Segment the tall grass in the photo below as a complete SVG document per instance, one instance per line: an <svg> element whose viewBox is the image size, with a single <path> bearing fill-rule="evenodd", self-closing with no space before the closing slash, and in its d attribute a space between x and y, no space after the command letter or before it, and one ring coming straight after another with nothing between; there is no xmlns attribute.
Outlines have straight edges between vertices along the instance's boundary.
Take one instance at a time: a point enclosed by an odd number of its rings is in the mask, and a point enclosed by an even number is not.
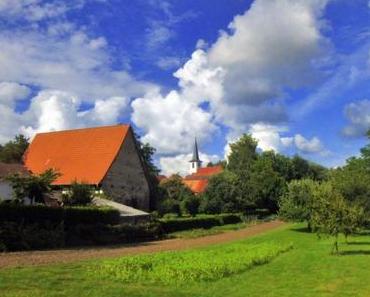
<svg viewBox="0 0 370 297"><path fill-rule="evenodd" d="M124 282L156 282L168 284L180 282L197 281L204 281L215 280L245 271L257 265L261 265L267 263L280 254L291 249L292 245L283 245L274 243L248 244L240 242L232 244L217 246L212 248L178 252L166 252L150 255L143 255L127 257L111 260L106 260L90 268L90 273L103 278L115 279Z"/></svg>

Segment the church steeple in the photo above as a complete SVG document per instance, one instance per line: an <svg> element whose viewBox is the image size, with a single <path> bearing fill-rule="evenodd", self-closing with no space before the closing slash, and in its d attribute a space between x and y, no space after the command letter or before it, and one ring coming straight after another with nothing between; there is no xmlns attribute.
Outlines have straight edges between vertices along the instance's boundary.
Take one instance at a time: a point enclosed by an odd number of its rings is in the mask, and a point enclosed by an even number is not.
<svg viewBox="0 0 370 297"><path fill-rule="evenodd" d="M196 138L195 138L193 150L192 159L188 162L190 162L190 174L195 173L196 173L201 166L202 161L200 160L199 155L197 142Z"/></svg>

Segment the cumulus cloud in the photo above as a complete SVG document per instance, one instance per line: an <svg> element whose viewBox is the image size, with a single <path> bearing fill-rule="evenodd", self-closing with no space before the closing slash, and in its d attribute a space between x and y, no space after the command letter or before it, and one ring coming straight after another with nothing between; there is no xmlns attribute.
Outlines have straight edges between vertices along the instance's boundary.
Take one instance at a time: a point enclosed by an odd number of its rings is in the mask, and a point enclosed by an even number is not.
<svg viewBox="0 0 370 297"><path fill-rule="evenodd" d="M225 125L231 129L228 138L232 139L250 130L261 139L260 146L266 149L279 149L293 140L281 139L278 128L287 118L283 99L284 88L298 88L312 83L318 75L314 65L325 56L328 42L320 31L323 26L321 16L327 1L322 0L306 1L282 0L284 1L256 0L244 14L236 16L229 26L228 31L223 31L215 43L206 48L197 47L191 57L174 75L178 80L179 89L171 91L160 100L156 94L152 99L148 94L145 101L141 97L133 102L133 122L145 132L144 138L154 145L158 143L160 152L182 153L189 148L189 138L197 134L202 140L214 130L214 124ZM192 128L189 133L187 127L182 128L176 123L185 122L175 118L174 114L181 117L189 106L193 106L192 113L198 111L205 124L199 125L195 132ZM168 141L163 127L156 123L159 119L167 123L176 122ZM205 103L209 104L209 110L203 111L198 107ZM172 112L163 112L165 104L172 107ZM175 133L180 136L183 132L188 139L184 142L184 137L175 137ZM173 104L175 96L178 104ZM156 109L149 113L148 109Z"/></svg>
<svg viewBox="0 0 370 297"><path fill-rule="evenodd" d="M163 175L169 176L173 174L177 174L177 173L183 176L185 176L189 174L190 165L189 160L191 160L192 155L190 154L181 154L171 157L161 157L159 161ZM210 162L217 162L220 158L216 155L208 155L200 152L200 159L202 160L203 164L204 165L205 165Z"/></svg>
<svg viewBox="0 0 370 297"><path fill-rule="evenodd" d="M365 135L370 128L370 100L365 99L359 101L353 102L345 106L344 111L345 116L350 123L342 131L344 135L354 137L360 137Z"/></svg>
<svg viewBox="0 0 370 297"><path fill-rule="evenodd" d="M262 123L251 124L250 132L254 138L258 139L258 147L264 151L270 150L279 151L284 147L289 146L291 143L287 137L283 138L281 137L280 133L286 131L286 127L280 127L266 124Z"/></svg>
<svg viewBox="0 0 370 297"><path fill-rule="evenodd" d="M84 111L80 111L81 101L75 96L67 92L54 90L44 90L32 99L30 107L22 116L21 120L22 124L20 131L31 137L37 132L55 131L88 126L114 124L117 122L119 116L127 106L128 101L126 98L114 97L96 101L94 107Z"/></svg>
<svg viewBox="0 0 370 297"><path fill-rule="evenodd" d="M13 82L0 82L0 104L3 104L10 107L14 107L15 100L16 101L21 99L25 99L30 93L30 89L26 86Z"/></svg>
<svg viewBox="0 0 370 297"><path fill-rule="evenodd" d="M312 139L307 139L301 135L297 133L294 137L294 143L295 145L298 149L299 150L304 153L318 153L323 152L323 146L321 142L317 137L313 137Z"/></svg>
<svg viewBox="0 0 370 297"><path fill-rule="evenodd" d="M132 116L132 121L145 132L141 141L148 142L155 147L159 153L183 153L191 150L192 140L195 136L202 142L208 139L217 128L212 122L212 118L211 114L205 111L193 102L184 99L178 92L173 91L163 97L157 90L133 101L132 106L133 111Z"/></svg>

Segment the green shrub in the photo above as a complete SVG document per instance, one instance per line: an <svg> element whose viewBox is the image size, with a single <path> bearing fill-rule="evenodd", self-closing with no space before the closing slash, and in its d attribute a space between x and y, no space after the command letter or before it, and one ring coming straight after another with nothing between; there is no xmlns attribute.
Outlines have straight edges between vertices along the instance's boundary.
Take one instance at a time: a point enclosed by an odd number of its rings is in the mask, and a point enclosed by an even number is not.
<svg viewBox="0 0 370 297"><path fill-rule="evenodd" d="M200 203L200 199L194 195L193 195L186 197L181 203L182 208L189 214L194 217L197 213L198 214Z"/></svg>
<svg viewBox="0 0 370 297"><path fill-rule="evenodd" d="M67 205L86 205L91 203L93 196L93 190L91 186L87 184L83 183L73 182L72 184L69 192L63 196L63 202Z"/></svg>
<svg viewBox="0 0 370 297"><path fill-rule="evenodd" d="M44 249L64 247L64 229L62 223L57 225L50 223L39 224L35 223L28 224L13 222L6 222L4 221L0 223L0 251L14 251L21 250Z"/></svg>
<svg viewBox="0 0 370 297"><path fill-rule="evenodd" d="M66 225L89 224L97 224L97 223L114 225L119 223L120 219L120 215L119 211L111 208L105 207L85 207L80 206L76 207L64 207L64 221Z"/></svg>
<svg viewBox="0 0 370 297"><path fill-rule="evenodd" d="M187 218L163 219L160 220L164 233L169 233L178 231L182 231L186 230L203 228L206 229L211 228L215 226L220 226L226 224L231 224L238 223L242 221L240 215L234 214L223 214L219 215L214 215L202 216Z"/></svg>
<svg viewBox="0 0 370 297"><path fill-rule="evenodd" d="M117 224L120 219L120 214L117 210L109 208L87 207L76 207L54 208L48 207L44 205L35 205L5 204L0 204L0 222L7 221L30 224L33 223L43 224L47 222L58 224L62 222L66 225L77 224L94 224L98 223L109 224Z"/></svg>
<svg viewBox="0 0 370 297"><path fill-rule="evenodd" d="M105 245L118 244L153 240L161 237L161 229L159 223L147 223L143 224L135 224L137 225L125 224L116 225L92 224L86 225L80 224L68 227L66 235L66 243L68 246Z"/></svg>

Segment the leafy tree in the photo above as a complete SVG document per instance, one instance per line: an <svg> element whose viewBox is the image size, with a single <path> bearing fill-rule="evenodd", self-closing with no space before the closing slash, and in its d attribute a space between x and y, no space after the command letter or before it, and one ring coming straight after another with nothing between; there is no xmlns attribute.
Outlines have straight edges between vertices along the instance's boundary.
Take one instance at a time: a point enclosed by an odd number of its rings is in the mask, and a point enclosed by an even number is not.
<svg viewBox="0 0 370 297"><path fill-rule="evenodd" d="M257 158L257 154L256 150L258 142L251 135L247 134L243 134L243 135L237 142L229 144L231 151L228 157L228 164L227 168L231 171L239 175L246 176L252 166L252 165Z"/></svg>
<svg viewBox="0 0 370 297"><path fill-rule="evenodd" d="M336 190L330 182L323 182L313 189L313 206L311 214L311 220L313 228L319 235L323 234L334 238L333 248L332 253L338 253L338 238L340 234L349 235L360 227L363 211L361 207L349 205L338 190Z"/></svg>
<svg viewBox="0 0 370 297"><path fill-rule="evenodd" d="M308 229L311 230L311 215L313 207L313 193L314 189L317 185L317 183L310 179L304 179L300 180L295 180L291 181L288 185L287 191L282 196L279 202L279 216L285 219L290 221L301 222L305 221L308 225Z"/></svg>
<svg viewBox="0 0 370 297"><path fill-rule="evenodd" d="M22 162L22 158L24 153L28 147L29 143L29 140L25 136L20 134L15 136L14 140L10 141L3 146L0 146L0 160L1 162L10 163L20 163Z"/></svg>
<svg viewBox="0 0 370 297"><path fill-rule="evenodd" d="M250 177L248 181L251 193L252 200L258 208L267 208L272 212L276 212L278 208L278 201L279 197L283 194L286 185L285 181L273 168L272 161L267 158L258 158L254 163L251 169Z"/></svg>
<svg viewBox="0 0 370 297"><path fill-rule="evenodd" d="M266 159L270 160L273 170L276 172L287 182L291 181L293 178L293 166L292 162L290 158L283 155L279 154L272 150L262 152L259 158Z"/></svg>
<svg viewBox="0 0 370 297"><path fill-rule="evenodd" d="M202 198L202 210L207 213L235 212L243 211L247 208L248 204L248 200L243 198L239 186L240 182L236 174L227 170L226 169L223 173L213 176L209 181L208 185L204 194Z"/></svg>
<svg viewBox="0 0 370 297"><path fill-rule="evenodd" d="M174 175L169 178L162 181L159 185L160 200L157 207L160 214L162 215L169 212L174 213L181 214L180 207L181 202L187 198L194 195L190 189L182 182L182 177L178 175Z"/></svg>
<svg viewBox="0 0 370 297"><path fill-rule="evenodd" d="M188 213L192 216L196 216L196 214L198 214L200 203L200 198L195 196L196 195L191 195L187 197L181 202L181 204L182 208Z"/></svg>
<svg viewBox="0 0 370 297"><path fill-rule="evenodd" d="M361 153L360 157L353 157L348 159L345 166L341 168L334 169L331 173L331 179L336 188L340 191L347 201L358 203L364 207L366 213L370 215L370 144L361 149ZM370 140L370 130L368 134Z"/></svg>
<svg viewBox="0 0 370 297"><path fill-rule="evenodd" d="M42 203L44 202L43 198L45 193L51 192L51 186L52 182L56 180L60 175L59 173L51 169L46 170L46 171L39 175L24 176L19 174L12 175L7 178L10 182L13 188L15 199L18 202L22 202L28 197L31 201L31 205L35 202Z"/></svg>

